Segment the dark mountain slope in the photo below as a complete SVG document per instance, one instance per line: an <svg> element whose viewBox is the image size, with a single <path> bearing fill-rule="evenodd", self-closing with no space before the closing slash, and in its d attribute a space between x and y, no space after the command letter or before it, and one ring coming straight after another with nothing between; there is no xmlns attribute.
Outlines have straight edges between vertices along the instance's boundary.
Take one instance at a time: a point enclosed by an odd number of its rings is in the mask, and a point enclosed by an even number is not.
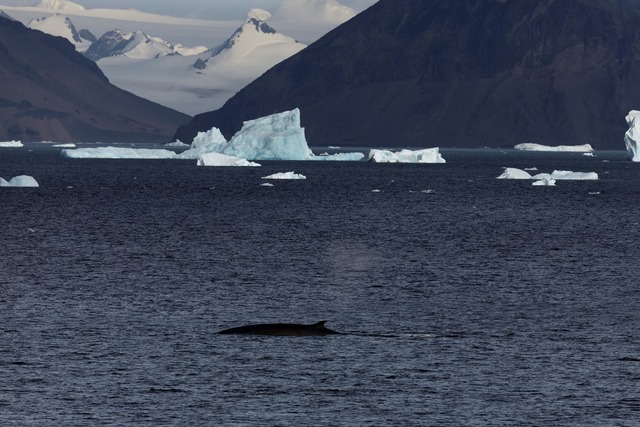
<svg viewBox="0 0 640 427"><path fill-rule="evenodd" d="M0 140L17 139L24 141L43 140L70 141L94 141L169 140L176 127L188 121L188 116L138 97L111 85L96 64L75 51L73 47L67 40L25 28L21 23L0 18Z"/></svg>
<svg viewBox="0 0 640 427"><path fill-rule="evenodd" d="M199 131L218 126L227 137L241 127L241 121L296 107L300 108L308 139L312 145L344 144L386 146L510 146L523 142L550 144L592 144L597 148L621 148L621 138L627 128L623 118L631 108L640 108L640 17L638 2L634 0L380 0L377 4L328 34L301 52L276 66L238 93L219 110L195 116L191 123L178 129L175 137L187 142Z"/></svg>

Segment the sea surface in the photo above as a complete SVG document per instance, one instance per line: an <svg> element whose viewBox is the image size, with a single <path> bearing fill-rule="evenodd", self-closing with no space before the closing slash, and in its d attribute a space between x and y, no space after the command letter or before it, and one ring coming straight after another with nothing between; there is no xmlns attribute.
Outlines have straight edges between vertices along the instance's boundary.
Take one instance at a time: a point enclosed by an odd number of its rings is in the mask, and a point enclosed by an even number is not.
<svg viewBox="0 0 640 427"><path fill-rule="evenodd" d="M40 188L0 188L0 426L174 425L181 426L638 426L640 411L640 164L628 161L624 152L602 152L591 158L575 153L526 153L509 150L442 150L447 164L374 164L363 162L263 162L260 168L196 167L194 161L63 159L55 147L33 145L0 151L0 176L7 179L24 174L34 176ZM247 324L277 322L314 323L321 320L344 335L317 337L273 337L217 335L218 330ZM598 181L558 181L555 187L534 187L529 181L496 179L508 167L598 172ZM307 180L273 181L274 187L264 187L262 176L289 171L304 174Z"/></svg>

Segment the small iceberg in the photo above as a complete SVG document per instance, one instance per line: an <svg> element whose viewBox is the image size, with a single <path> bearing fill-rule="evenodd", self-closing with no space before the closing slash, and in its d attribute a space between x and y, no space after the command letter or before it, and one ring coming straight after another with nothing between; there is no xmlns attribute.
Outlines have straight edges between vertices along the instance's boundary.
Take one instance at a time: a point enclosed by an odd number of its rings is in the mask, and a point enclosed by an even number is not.
<svg viewBox="0 0 640 427"><path fill-rule="evenodd" d="M563 152L590 152L594 151L592 146L589 144L578 145L570 146L566 145L552 146L548 146L540 144L532 143L522 143L514 146L514 149L524 151L530 151Z"/></svg>
<svg viewBox="0 0 640 427"><path fill-rule="evenodd" d="M231 167L257 167L261 166L259 163L251 162L246 159L238 157L225 155L226 154L217 153L211 152L213 153L206 153L200 156L197 161L197 166L208 166Z"/></svg>
<svg viewBox="0 0 640 427"><path fill-rule="evenodd" d="M555 186L555 184L556 180L552 179L549 179L545 177L532 183L533 186Z"/></svg>
<svg viewBox="0 0 640 427"><path fill-rule="evenodd" d="M23 147L23 145L21 141L17 141L14 140L10 141L0 141L0 148L18 148Z"/></svg>
<svg viewBox="0 0 640 427"><path fill-rule="evenodd" d="M39 187L38 183L33 177L26 175L21 175L12 178L8 181L0 177L0 187Z"/></svg>
<svg viewBox="0 0 640 427"><path fill-rule="evenodd" d="M531 174L525 171L517 168L505 168L504 172L499 176L498 175L497 179L524 179L528 180L532 178Z"/></svg>
<svg viewBox="0 0 640 427"><path fill-rule="evenodd" d="M629 159L634 162L640 162L640 134L636 128L636 120L640 115L640 111L633 110L626 116L626 120L629 127L624 136L624 140Z"/></svg>
<svg viewBox="0 0 640 427"><path fill-rule="evenodd" d="M367 160L376 163L446 163L446 162L439 152L439 147L434 148L432 148L417 150L412 150L404 149L400 151L394 152L388 150L374 149L370 150Z"/></svg>
<svg viewBox="0 0 640 427"><path fill-rule="evenodd" d="M53 144L52 146L55 148L76 148L76 144L72 143L60 143L58 144Z"/></svg>
<svg viewBox="0 0 640 427"><path fill-rule="evenodd" d="M286 172L282 173L276 173L268 176L262 177L262 179L283 180L302 180L306 179L306 176L292 172Z"/></svg>

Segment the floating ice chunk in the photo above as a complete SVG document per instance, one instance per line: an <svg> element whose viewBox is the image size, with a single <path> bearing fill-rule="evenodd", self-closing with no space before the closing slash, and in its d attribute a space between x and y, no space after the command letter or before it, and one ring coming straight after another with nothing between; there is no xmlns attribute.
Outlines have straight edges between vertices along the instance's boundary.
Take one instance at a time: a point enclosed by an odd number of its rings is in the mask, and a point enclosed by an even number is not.
<svg viewBox="0 0 640 427"><path fill-rule="evenodd" d="M505 170L501 175L496 178L499 179L531 179L532 177L529 173L523 170L516 168L505 168Z"/></svg>
<svg viewBox="0 0 640 427"><path fill-rule="evenodd" d="M65 149L61 150L61 156L68 158L89 158L112 159L173 159L177 156L175 152L169 150L159 149L143 149L114 147L95 147L91 148Z"/></svg>
<svg viewBox="0 0 640 427"><path fill-rule="evenodd" d="M364 153L356 152L349 152L345 153L337 153L331 154L325 153L317 156L313 156L308 160L323 161L360 161L365 157Z"/></svg>
<svg viewBox="0 0 640 427"><path fill-rule="evenodd" d="M54 144L53 147L58 148L76 148L76 144L72 143L61 143L59 144Z"/></svg>
<svg viewBox="0 0 640 427"><path fill-rule="evenodd" d="M212 152L223 153L228 145L227 141L218 128L215 127L205 132L199 132L192 142L190 149L180 153L177 157L181 159L198 159L201 155ZM245 156L236 156L245 158Z"/></svg>
<svg viewBox="0 0 640 427"><path fill-rule="evenodd" d="M289 180L306 179L306 176L292 172L286 172L282 173L277 173L267 176L261 178L263 179L274 179Z"/></svg>
<svg viewBox="0 0 640 427"><path fill-rule="evenodd" d="M568 145L550 146L532 143L522 143L514 146L515 150L532 151L542 151L565 152L589 152L593 151L592 145L588 144L569 146Z"/></svg>
<svg viewBox="0 0 640 427"><path fill-rule="evenodd" d="M231 156L219 153L205 153L198 158L197 163L198 166L234 166L245 167L249 166L254 167L261 166L260 164L248 161L247 159Z"/></svg>
<svg viewBox="0 0 640 427"><path fill-rule="evenodd" d="M446 163L445 159L440 155L438 146L435 148L431 148L419 150L410 150L404 149L398 152L394 152L387 150L372 149L369 153L368 160L377 163Z"/></svg>
<svg viewBox="0 0 640 427"><path fill-rule="evenodd" d="M270 183L264 183L259 186L263 187L274 187L274 184Z"/></svg>
<svg viewBox="0 0 640 427"><path fill-rule="evenodd" d="M14 140L10 141L0 141L0 148L16 148L23 147L23 145L21 141L17 141Z"/></svg>
<svg viewBox="0 0 640 427"><path fill-rule="evenodd" d="M558 170L554 170L551 174L545 174L545 173L534 175L531 179L541 179L566 180L598 180L599 176L596 172L578 172Z"/></svg>
<svg viewBox="0 0 640 427"><path fill-rule="evenodd" d="M637 119L640 115L640 111L634 110L631 110L626 117L627 124L629 125L629 128L625 134L624 137L625 146L628 153L629 159L635 162L640 162L640 131L636 127L636 123ZM637 122L640 124L640 121Z"/></svg>
<svg viewBox="0 0 640 427"><path fill-rule="evenodd" d="M39 187L38 183L33 177L26 175L20 175L13 178L7 181L0 177L0 187Z"/></svg>
<svg viewBox="0 0 640 427"><path fill-rule="evenodd" d="M548 177L544 177L544 178L537 180L532 183L533 186L555 186L555 184L556 180L547 178Z"/></svg>
<svg viewBox="0 0 640 427"><path fill-rule="evenodd" d="M181 148L190 147L190 145L183 142L179 140L176 141L164 144L165 146L170 147L174 147Z"/></svg>

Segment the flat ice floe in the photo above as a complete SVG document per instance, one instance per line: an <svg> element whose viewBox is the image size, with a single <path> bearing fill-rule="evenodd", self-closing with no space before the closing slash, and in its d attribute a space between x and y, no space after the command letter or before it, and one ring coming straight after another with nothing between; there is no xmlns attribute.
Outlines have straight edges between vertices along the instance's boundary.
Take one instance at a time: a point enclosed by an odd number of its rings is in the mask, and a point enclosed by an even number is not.
<svg viewBox="0 0 640 427"><path fill-rule="evenodd" d="M296 174L296 173L292 171L293 172L276 173L268 176L262 177L262 179L283 180L303 180L307 177L301 174Z"/></svg>
<svg viewBox="0 0 640 427"><path fill-rule="evenodd" d="M445 159L440 155L438 146L434 148L430 148L418 150L412 150L404 149L400 151L394 152L388 150L374 149L370 150L368 157L368 161L379 163L446 163Z"/></svg>
<svg viewBox="0 0 640 427"><path fill-rule="evenodd" d="M144 149L120 147L92 147L89 148L65 149L61 150L61 156L68 158L81 158L85 159L89 158L104 159L176 159L176 153L170 150L158 149Z"/></svg>
<svg viewBox="0 0 640 427"><path fill-rule="evenodd" d="M23 147L23 145L21 141L17 141L13 140L14 141L0 141L0 148L16 148Z"/></svg>
<svg viewBox="0 0 640 427"><path fill-rule="evenodd" d="M39 187L38 183L33 177L26 175L21 175L12 178L8 181L0 177L0 187Z"/></svg>
<svg viewBox="0 0 640 427"><path fill-rule="evenodd" d="M514 149L518 150L527 151L540 151L563 152L590 152L594 151L590 144L576 145L571 146L567 145L552 146L548 146L540 144L532 143L522 143L514 146Z"/></svg>
<svg viewBox="0 0 640 427"><path fill-rule="evenodd" d="M550 174L546 173L542 173L534 175L533 176L524 170L516 168L505 168L505 171L496 179L514 179L537 180L544 180L547 184L538 184L534 183L534 185L553 185L552 181L559 180L598 180L600 176L595 172L578 172L559 170L555 170Z"/></svg>
<svg viewBox="0 0 640 427"><path fill-rule="evenodd" d="M246 159L227 155L219 153L205 153L198 158L197 163L198 166L236 167L258 167L262 165L254 162L249 161Z"/></svg>

